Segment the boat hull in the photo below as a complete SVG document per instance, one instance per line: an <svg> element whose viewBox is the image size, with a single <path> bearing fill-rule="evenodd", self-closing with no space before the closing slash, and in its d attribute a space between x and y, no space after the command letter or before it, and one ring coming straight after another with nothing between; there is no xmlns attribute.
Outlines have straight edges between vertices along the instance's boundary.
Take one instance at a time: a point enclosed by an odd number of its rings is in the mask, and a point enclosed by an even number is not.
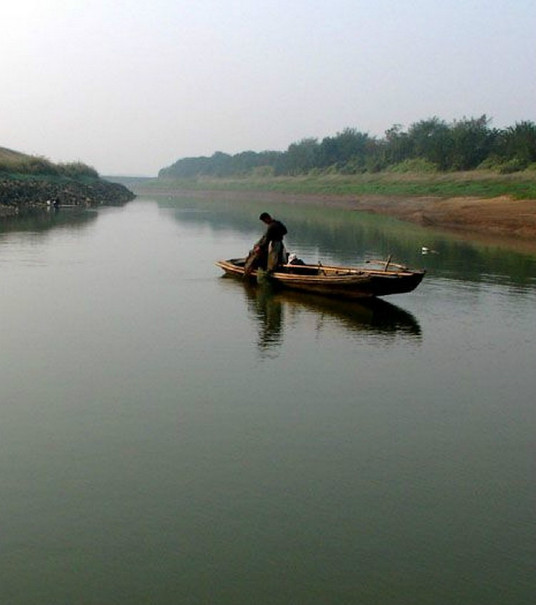
<svg viewBox="0 0 536 605"><path fill-rule="evenodd" d="M261 270L254 270L247 276L244 267L245 259L229 259L215 263L228 275L253 281L265 280L275 287L345 299L360 299L398 294L410 292L418 286L424 277L425 271L404 269L398 270L382 270L316 265L285 265L269 275Z"/></svg>

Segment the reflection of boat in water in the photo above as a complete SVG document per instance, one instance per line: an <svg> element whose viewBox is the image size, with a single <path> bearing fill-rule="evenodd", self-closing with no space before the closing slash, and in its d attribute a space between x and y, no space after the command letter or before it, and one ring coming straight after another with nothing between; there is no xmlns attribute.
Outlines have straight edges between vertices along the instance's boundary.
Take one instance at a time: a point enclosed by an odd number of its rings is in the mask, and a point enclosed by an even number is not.
<svg viewBox="0 0 536 605"><path fill-rule="evenodd" d="M257 323L258 333L257 345L260 351L266 354L267 353L274 350L277 345L281 344L283 339L284 323L284 310L281 301L273 295L269 288L255 288L246 282L244 285L244 290L249 311Z"/></svg>
<svg viewBox="0 0 536 605"><path fill-rule="evenodd" d="M405 335L413 337L421 337L421 328L415 317L407 311L386 301L374 298L361 300L359 303L325 298L319 296L301 297L294 293L279 294L285 305L293 309L301 309L317 313L319 317L341 325L353 332L389 335Z"/></svg>
<svg viewBox="0 0 536 605"><path fill-rule="evenodd" d="M264 275L275 287L329 296L342 299L361 299L409 292L415 289L421 282L425 274L425 270L412 270L397 264L391 263L389 258L382 268L374 269L323 265L299 264L287 264L279 267L272 273ZM261 278L263 274L259 269L253 269L249 274L246 270L246 259L230 259L220 261L216 263L226 274L237 277L246 278L254 282Z"/></svg>
<svg viewBox="0 0 536 605"><path fill-rule="evenodd" d="M247 281L239 282L228 278L225 274L222 279L244 290L249 311L258 324L258 347L265 353L282 343L285 327L293 323L301 317L313 319L313 329L318 332L330 326L337 326L354 335L371 337L383 343L387 343L401 337L414 341L419 341L421 337L421 328L415 317L410 313L386 301L374 298L366 299L358 302L341 300L315 295L304 296L295 292L274 290L268 285L257 287Z"/></svg>

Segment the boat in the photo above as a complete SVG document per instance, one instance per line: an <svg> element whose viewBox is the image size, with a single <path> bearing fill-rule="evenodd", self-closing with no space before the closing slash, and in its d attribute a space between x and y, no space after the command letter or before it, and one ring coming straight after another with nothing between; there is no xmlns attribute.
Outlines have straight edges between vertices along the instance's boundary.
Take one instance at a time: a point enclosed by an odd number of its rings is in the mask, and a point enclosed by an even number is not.
<svg viewBox="0 0 536 605"><path fill-rule="evenodd" d="M317 264L285 264L280 266L273 272L269 273L257 268L246 272L246 258L237 258L219 261L215 264L222 269L226 275L240 278L255 282L265 282L275 287L329 296L341 299L363 299L411 292L420 284L425 274L425 270L412 270L400 264L392 263L390 257L385 261L366 261L378 267L374 268L351 267Z"/></svg>

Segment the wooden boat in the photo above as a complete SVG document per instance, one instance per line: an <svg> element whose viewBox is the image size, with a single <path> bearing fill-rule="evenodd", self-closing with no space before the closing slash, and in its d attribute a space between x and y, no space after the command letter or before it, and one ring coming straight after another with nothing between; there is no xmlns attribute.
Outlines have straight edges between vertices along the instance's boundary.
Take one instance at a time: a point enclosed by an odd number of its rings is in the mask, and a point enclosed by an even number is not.
<svg viewBox="0 0 536 605"><path fill-rule="evenodd" d="M237 259L222 260L215 263L228 275L259 282L265 280L272 286L334 297L344 299L358 299L376 297L411 292L419 285L425 274L425 270L411 270L406 267L391 262L390 258L386 261L380 261L383 267L373 268L364 268L337 266L318 264L288 264L278 267L276 271L270 274L260 269L255 269L246 275L245 267L247 258L235 258ZM379 261L368 261L375 264Z"/></svg>

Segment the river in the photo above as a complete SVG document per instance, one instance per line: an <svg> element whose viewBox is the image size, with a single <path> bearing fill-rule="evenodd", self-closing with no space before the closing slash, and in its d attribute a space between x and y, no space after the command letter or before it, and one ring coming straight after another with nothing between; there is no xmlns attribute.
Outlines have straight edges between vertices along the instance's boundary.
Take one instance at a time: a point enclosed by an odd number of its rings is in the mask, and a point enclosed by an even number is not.
<svg viewBox="0 0 536 605"><path fill-rule="evenodd" d="M0 225L0 389L0 477L1 483L0 602L7 605L168 605L420 605L529 605L536 594L534 444L536 424L536 256L462 239L387 219L344 210L192 200L171 195L141 197L125 206L78 214L66 209ZM288 225L288 248L306 260L350 264L387 256L428 271L417 291L387 299L377 305L343 304L319 298L266 292L222 276L214 261L244 255L262 231L258 212L268 210Z"/></svg>

